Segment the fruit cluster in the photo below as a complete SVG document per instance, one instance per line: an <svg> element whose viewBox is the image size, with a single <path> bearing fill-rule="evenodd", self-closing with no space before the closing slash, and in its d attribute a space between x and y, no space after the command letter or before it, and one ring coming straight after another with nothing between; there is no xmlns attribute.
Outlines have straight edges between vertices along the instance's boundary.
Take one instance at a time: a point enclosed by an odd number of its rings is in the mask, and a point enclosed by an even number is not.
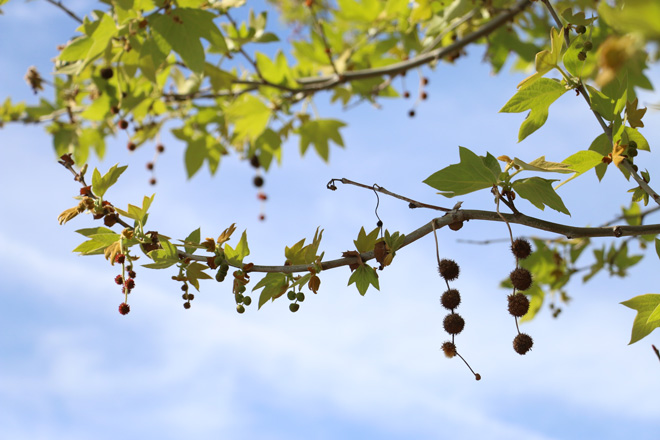
<svg viewBox="0 0 660 440"><path fill-rule="evenodd" d="M440 299L441 305L451 312L444 317L443 326L446 332L451 335L451 341L447 341L442 344L441 348L447 358L452 358L458 355L465 363L475 376L476 380L481 380L480 374L474 372L462 356L458 354L454 339L456 335L461 333L465 325L464 318L454 311L461 304L461 298L460 293L457 289L453 289L449 286L449 282L458 278L461 269L455 261L448 259L441 259L438 265L438 271L440 275L446 282L447 289L442 295Z"/></svg>
<svg viewBox="0 0 660 440"><path fill-rule="evenodd" d="M130 307L128 303L128 296L135 287L135 280L136 274L133 268L130 256L118 252L114 259L115 263L121 264L123 272L115 277L115 283L122 286L122 292L124 295L124 301L119 306L119 313L126 316L130 311Z"/></svg>
<svg viewBox="0 0 660 440"><path fill-rule="evenodd" d="M287 298L291 301L292 301L289 306L289 310L294 313L298 311L300 306L299 302L300 303L304 302L305 298L304 292L300 291L296 293L295 290L290 290L287 294Z"/></svg>
<svg viewBox="0 0 660 440"><path fill-rule="evenodd" d="M520 292L527 290L531 287L533 281L531 273L525 268L519 266L519 261L527 258L531 253L531 245L527 240L519 238L512 241L511 250L516 259L516 267L510 274L510 280L513 286L513 293L508 296L508 310L515 320L518 333L513 341L514 350L521 355L525 354L533 347L533 340L529 335L520 332L518 326L518 319L524 316L529 311L530 303L526 295Z"/></svg>

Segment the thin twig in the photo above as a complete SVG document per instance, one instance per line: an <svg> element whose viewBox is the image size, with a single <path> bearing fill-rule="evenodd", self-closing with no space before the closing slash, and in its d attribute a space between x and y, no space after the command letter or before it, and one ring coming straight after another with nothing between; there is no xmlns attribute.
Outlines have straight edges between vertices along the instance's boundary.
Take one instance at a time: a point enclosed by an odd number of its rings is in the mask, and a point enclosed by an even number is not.
<svg viewBox="0 0 660 440"><path fill-rule="evenodd" d="M336 178L330 180L326 186L330 189L336 189L333 183L337 181L344 184L348 184L376 191L404 201L408 202L410 208L425 208L445 212L453 211L451 209L423 203L389 191L383 187L378 185L370 186L355 182L345 178Z"/></svg>
<svg viewBox="0 0 660 440"><path fill-rule="evenodd" d="M77 15L72 11L65 6L63 5L61 1L49 0L45 0L49 3L61 9L62 10L72 18L82 25L83 21L78 15Z"/></svg>

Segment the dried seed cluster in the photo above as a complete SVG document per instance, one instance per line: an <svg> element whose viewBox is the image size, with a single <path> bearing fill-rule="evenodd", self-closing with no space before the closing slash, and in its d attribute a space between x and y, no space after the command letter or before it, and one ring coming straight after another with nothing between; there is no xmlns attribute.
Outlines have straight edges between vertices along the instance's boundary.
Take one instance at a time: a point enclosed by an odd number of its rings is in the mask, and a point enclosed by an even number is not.
<svg viewBox="0 0 660 440"><path fill-rule="evenodd" d="M458 264L454 261L449 259L441 259L438 264L438 272L445 281L448 289L441 295L440 302L443 307L451 312L443 318L443 327L448 334L451 335L451 341L446 341L442 344L441 348L446 357L451 358L458 356L463 360L475 376L475 380L480 380L481 376L475 373L460 354L458 354L454 339L455 336L461 333L465 326L465 319L454 311L461 303L460 291L450 288L449 282L458 278L460 271Z"/></svg>
<svg viewBox="0 0 660 440"><path fill-rule="evenodd" d="M512 241L511 250L516 259L516 267L510 274L510 279L513 286L513 293L507 296L508 306L508 312L513 316L516 321L516 328L518 329L517 319L522 317L528 313L530 306L530 302L526 295L519 292L527 290L532 286L533 281L531 273L525 268L519 266L519 261L525 259L530 256L532 251L530 243L526 239L519 238ZM522 355L526 354L532 347L534 340L528 335L519 331L514 339L513 344L514 350L518 353Z"/></svg>

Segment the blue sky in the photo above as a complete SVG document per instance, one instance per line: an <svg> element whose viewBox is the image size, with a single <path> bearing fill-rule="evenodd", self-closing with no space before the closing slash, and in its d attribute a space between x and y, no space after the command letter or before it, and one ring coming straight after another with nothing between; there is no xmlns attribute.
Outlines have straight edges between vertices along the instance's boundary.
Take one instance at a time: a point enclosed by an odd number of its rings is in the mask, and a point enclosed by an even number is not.
<svg viewBox="0 0 660 440"><path fill-rule="evenodd" d="M139 269L129 315L116 313L122 296L112 281L118 270L100 257L80 257L70 252L81 240L74 230L94 225L89 217L80 217L61 227L56 215L73 204L78 185L55 161L49 136L40 127L7 125L0 132L3 160L0 176L0 271L4 306L0 311L0 439L180 439L414 438L499 439L657 438L660 427L660 367L649 346L660 345L657 331L636 345L628 346L634 312L618 303L640 293L657 293L658 260L652 253L623 280L600 274L586 286L574 281L568 290L574 299L556 321L546 309L522 329L534 337L534 350L523 358L510 349L516 326L506 311L506 292L497 286L515 265L504 243L482 246L462 244L456 240L506 238L505 225L468 222L460 232L440 231L440 254L461 264L461 275L454 285L462 292L466 328L457 338L458 349L484 378L477 383L459 359L447 360L438 349L446 337L442 328L443 310L437 301L444 288L435 270L435 244L430 236L399 252L394 265L381 273L381 291L370 290L364 298L348 283L347 267L323 274L319 295L308 295L299 312L291 315L284 300L237 315L228 285L207 282L189 310L183 310L179 287L169 279L172 273ZM410 101L384 101L381 111L365 105L346 113L319 100L320 114L349 122L344 134L346 149L332 148L329 166L311 154L300 160L296 141L285 146L283 165L266 174L266 222L260 222L250 165L229 157L212 179L205 170L188 182L182 165L183 146L165 134L167 152L158 159L156 195L150 225L168 236L183 237L201 225L203 236L216 236L231 223L248 230L251 262L274 265L283 262L283 248L323 227L326 258L335 258L350 247L361 226L375 227L373 193L342 185L335 193L324 189L329 178L342 177L383 187L422 201L449 206L456 201L439 198L421 180L458 159L458 146L530 160L542 155L559 162L577 149L586 149L600 129L581 98L566 94L551 108L547 125L522 143L516 143L518 128L525 115L497 114L523 75L490 75L478 49L471 48L467 58L429 73L428 100L418 107L415 119L407 118ZM57 46L71 36L75 23L50 4L15 0L4 6L0 22L5 35L21 36L1 39L0 95L35 102L22 78L30 64L47 73ZM573 217L538 210L522 201L519 207L528 214L575 225L595 225L618 214L628 202L630 183L612 169L601 184L590 173L559 190ZM102 170L116 163L131 165L107 197L120 208L153 192L144 164L153 157L153 145L128 154L123 137L110 142ZM409 209L402 202L381 197L379 213L388 229L409 232L432 219L435 213ZM642 132L654 147L660 133L659 114L649 109ZM493 209L490 195L463 196L466 209ZM642 152L636 162L657 174L660 160ZM657 94L643 95L644 104L659 102ZM514 235L528 235L534 232L514 225ZM67 2L83 14L87 2Z"/></svg>

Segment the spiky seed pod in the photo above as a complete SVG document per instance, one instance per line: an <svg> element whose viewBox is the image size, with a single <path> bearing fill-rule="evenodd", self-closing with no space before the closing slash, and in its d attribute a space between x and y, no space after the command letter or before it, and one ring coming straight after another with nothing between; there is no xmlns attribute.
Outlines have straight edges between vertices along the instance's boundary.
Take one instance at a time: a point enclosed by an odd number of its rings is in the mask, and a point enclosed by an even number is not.
<svg viewBox="0 0 660 440"><path fill-rule="evenodd" d="M455 289L449 289L442 294L441 299L441 303L443 307L449 310L453 310L453 309L457 308L461 301L461 299L459 291Z"/></svg>
<svg viewBox="0 0 660 440"><path fill-rule="evenodd" d="M531 274L527 269L523 268L515 268L510 274L510 278L513 285L517 290L522 291L527 290L531 286L532 282L532 278Z"/></svg>
<svg viewBox="0 0 660 440"><path fill-rule="evenodd" d="M120 314L125 315L129 313L130 311L130 306L126 303L121 303L118 308Z"/></svg>
<svg viewBox="0 0 660 440"><path fill-rule="evenodd" d="M513 339L513 347L515 351L521 355L525 355L532 348L533 344L533 339L528 335L524 333L520 333Z"/></svg>
<svg viewBox="0 0 660 440"><path fill-rule="evenodd" d="M457 353L455 344L451 342L447 341L442 344L441 348L447 358L453 358L456 354Z"/></svg>
<svg viewBox="0 0 660 440"><path fill-rule="evenodd" d="M518 238L513 241L511 248L512 252L516 258L520 259L524 259L528 257L531 253L531 245L526 239Z"/></svg>
<svg viewBox="0 0 660 440"><path fill-rule="evenodd" d="M450 334L455 335L459 334L463 329L465 324L464 320L460 315L455 313L451 313L445 317L443 322L443 326L446 332Z"/></svg>
<svg viewBox="0 0 660 440"><path fill-rule="evenodd" d="M508 295L508 309L509 313L515 317L521 317L525 315L529 310L530 302L526 295L519 293Z"/></svg>
<svg viewBox="0 0 660 440"><path fill-rule="evenodd" d="M448 259L442 259L439 264L438 269L439 274L447 281L451 281L457 279L459 275L460 269L458 265L455 261Z"/></svg>

